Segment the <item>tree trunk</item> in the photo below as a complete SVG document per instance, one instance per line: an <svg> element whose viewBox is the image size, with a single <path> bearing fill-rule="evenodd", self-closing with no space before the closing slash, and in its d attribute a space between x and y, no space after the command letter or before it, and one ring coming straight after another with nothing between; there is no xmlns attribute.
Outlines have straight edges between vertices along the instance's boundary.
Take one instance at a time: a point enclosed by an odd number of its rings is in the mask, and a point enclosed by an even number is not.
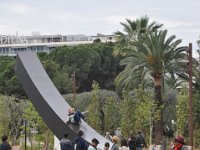
<svg viewBox="0 0 200 150"><path fill-rule="evenodd" d="M155 120L154 123L155 139L156 144L162 144L163 136L163 108L161 107L163 104L162 93L161 88L162 90L161 84L162 86L161 82L162 80L161 76L157 77L159 76L155 77L154 78L154 97L157 105L157 109L161 109L160 114L160 119Z"/></svg>

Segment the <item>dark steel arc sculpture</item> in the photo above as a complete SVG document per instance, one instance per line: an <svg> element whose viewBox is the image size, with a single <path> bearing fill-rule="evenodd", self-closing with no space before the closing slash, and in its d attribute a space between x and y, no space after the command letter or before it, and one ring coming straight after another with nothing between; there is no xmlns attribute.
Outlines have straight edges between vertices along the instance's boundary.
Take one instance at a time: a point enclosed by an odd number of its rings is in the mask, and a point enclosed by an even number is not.
<svg viewBox="0 0 200 150"><path fill-rule="evenodd" d="M109 142L111 146L113 144L106 139L97 132L84 121L79 125L66 124L67 117L68 113L67 110L70 106L65 100L56 88L50 79L43 67L40 61L35 53L27 52L21 52L17 54L15 67L15 71L18 78L24 90L38 112L43 119L46 124L56 136L60 140L63 136L64 132L68 133L70 137L69 137L72 141L77 135L77 131L81 129L84 131L84 139L89 142L94 138L98 139L100 143L98 147L103 149L105 142Z"/></svg>

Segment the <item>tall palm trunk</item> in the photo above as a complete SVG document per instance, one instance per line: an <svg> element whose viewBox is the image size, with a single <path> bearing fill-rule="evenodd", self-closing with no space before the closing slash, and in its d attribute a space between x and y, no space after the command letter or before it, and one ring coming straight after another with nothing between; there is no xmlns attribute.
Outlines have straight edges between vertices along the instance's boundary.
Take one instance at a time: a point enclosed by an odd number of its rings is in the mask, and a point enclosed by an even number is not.
<svg viewBox="0 0 200 150"><path fill-rule="evenodd" d="M156 144L162 144L163 136L163 108L161 107L163 104L162 93L161 89L162 91L162 80L161 76L162 77L160 73L159 75L155 76L154 77L154 97L157 105L157 109L161 109L160 114L160 119L155 120L154 123L155 139Z"/></svg>

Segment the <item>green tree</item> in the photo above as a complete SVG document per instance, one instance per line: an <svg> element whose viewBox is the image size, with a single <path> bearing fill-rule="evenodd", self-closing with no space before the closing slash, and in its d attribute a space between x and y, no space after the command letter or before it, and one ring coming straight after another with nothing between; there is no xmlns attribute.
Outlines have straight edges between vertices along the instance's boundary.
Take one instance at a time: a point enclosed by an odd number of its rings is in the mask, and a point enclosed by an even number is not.
<svg viewBox="0 0 200 150"><path fill-rule="evenodd" d="M5 134L9 135L9 130L8 125L9 127L10 120L9 113L10 115L9 108L8 110L6 106L6 109L4 106L6 105L5 96L1 95L0 96L0 135L4 135Z"/></svg>
<svg viewBox="0 0 200 150"><path fill-rule="evenodd" d="M165 75L164 80L165 81L163 81L165 85L163 86L165 86L168 85L166 86L173 88L171 89L176 89L181 87L181 85L182 85L187 82L181 78L173 73L168 73L170 74Z"/></svg>
<svg viewBox="0 0 200 150"><path fill-rule="evenodd" d="M1 121L0 122L2 123L1 126L5 131L3 132L7 132L8 135L8 131L11 133L9 133L11 137L12 145L16 145L19 142L18 139L20 135L20 130L21 124L23 120L22 115L26 106L26 102L15 97L11 96L5 96L1 95L1 109L3 116L0 117ZM6 130L7 129L9 130Z"/></svg>
<svg viewBox="0 0 200 150"><path fill-rule="evenodd" d="M121 122L121 126L123 134L126 137L128 137L132 131L133 132L135 133L139 130L143 130L146 134L152 126L149 126L152 124L153 120L157 120L160 116L159 117L160 111L160 109L156 109L156 104L152 93L146 92L145 91L141 89L137 89L133 94L131 94L128 92L127 91L123 93L123 99L120 105Z"/></svg>
<svg viewBox="0 0 200 150"><path fill-rule="evenodd" d="M135 72L140 74L140 76L142 79L148 76L152 77L154 82L154 94L157 106L157 110L158 109L162 108L163 104L162 89L162 82L164 73L170 72L176 68L175 64L177 60L184 59L186 55L185 53L187 49L186 47L178 47L182 40L176 40L174 35L167 38L167 30L159 31L149 32L143 35L143 42L137 41L131 43L132 47L131 52L122 60L121 60L120 64L125 66L125 69L119 74L119 78L117 78L118 82L123 84L123 86L127 86L132 83L132 77ZM163 136L163 111L161 111L159 120L154 121L155 135L157 144L162 142Z"/></svg>
<svg viewBox="0 0 200 150"><path fill-rule="evenodd" d="M24 111L23 118L24 119L27 121L27 129L29 134L29 138L31 141L31 148L36 149L40 145L39 143L42 142L45 144L42 147L41 145L41 149L52 149L53 138L53 134L50 130L46 125L42 119L36 111L31 102L29 100L28 105ZM31 133L31 131L29 130L37 131L37 133ZM34 145L36 144L33 143L37 143L39 144Z"/></svg>
<svg viewBox="0 0 200 150"><path fill-rule="evenodd" d="M51 60L46 60L42 62L45 69L49 77L52 79L56 76L55 75L59 68L59 64L58 64Z"/></svg>
<svg viewBox="0 0 200 150"><path fill-rule="evenodd" d="M104 103L103 109L104 115L105 113L104 120L104 132L110 131L112 133L114 129L117 129L115 128L119 127L119 123L121 118L119 111L118 104L119 106L119 100L116 99L119 99L115 96L109 95L111 96L107 96Z"/></svg>
<svg viewBox="0 0 200 150"><path fill-rule="evenodd" d="M134 112L135 108L135 104L136 104L130 96L129 93L124 91L123 94L123 99L121 103L120 102L120 107L119 111L120 109L121 120L120 124L122 132L125 137L128 137L130 132L134 130L135 132L134 126L135 118L135 114Z"/></svg>
<svg viewBox="0 0 200 150"><path fill-rule="evenodd" d="M14 65L15 63L14 58L10 57L5 57L1 56L0 59L0 89L0 93L7 95L15 95L19 98L24 96L25 95L20 84L19 83L16 77L14 70Z"/></svg>
<svg viewBox="0 0 200 150"><path fill-rule="evenodd" d="M134 49L134 45L131 44L136 41L137 41L142 43L145 37L144 37L147 33L155 31L159 29L164 25L160 24L159 24L154 21L153 22L149 22L149 17L147 16L145 16L135 20L126 19L127 22L121 23L124 29L124 33L120 31L117 31L115 34L117 38L117 43L115 46L114 55L118 55L117 56L121 55L125 57L129 57L131 55L129 54L135 53L133 49ZM143 73L138 69L137 71L131 72L122 71L117 77L115 81L116 81L116 89L120 94L120 91L123 91L123 89L129 90L133 90L135 88L139 88L140 84L144 85L145 83L149 81L149 78L147 76L146 78L141 75ZM140 66L140 69L144 68L142 67L144 66Z"/></svg>
<svg viewBox="0 0 200 150"><path fill-rule="evenodd" d="M37 55L41 61L43 61L49 59L48 56L49 56L48 53L44 52L38 52Z"/></svg>
<svg viewBox="0 0 200 150"><path fill-rule="evenodd" d="M61 66L62 70L66 70L70 78L74 71L76 72L76 86L78 87L77 91L80 91L80 86L87 85L88 85L88 83L83 81L87 80L89 72L91 71L91 67L93 64L95 59L98 58L98 53L96 52L92 49L92 45L77 45L79 46L67 47L62 47L57 49L50 54L51 59ZM90 86L91 88L91 83Z"/></svg>
<svg viewBox="0 0 200 150"><path fill-rule="evenodd" d="M51 52L48 58L60 65L62 71L66 71L70 77L73 73L74 70L76 73L76 82L77 92L81 92L90 91L91 89L91 85L93 84L93 80L97 81L102 89L114 90L114 80L120 70L119 63L120 57L115 57L112 55L113 51L114 43L97 43L85 45L81 45L70 47L61 47Z"/></svg>
<svg viewBox="0 0 200 150"><path fill-rule="evenodd" d="M88 109L88 115L87 120L88 118L88 123L95 129L99 132L101 133L102 131L101 132L101 127L100 112L99 113L100 109L100 105L99 92L99 85L96 83L95 83L92 85L93 89L93 90L91 94L92 94L92 98L89 104Z"/></svg>
<svg viewBox="0 0 200 150"><path fill-rule="evenodd" d="M47 73L51 79L54 84L61 94L64 94L72 92L72 82L68 75L67 70L62 69L61 70L60 65L49 59L48 59L44 61L43 60L43 65Z"/></svg>
<svg viewBox="0 0 200 150"><path fill-rule="evenodd" d="M118 110L118 99L115 94L111 92L111 93L105 90L101 90L100 91L99 86L95 81L93 85L92 84L93 90L91 93L91 98L90 102L88 106L88 120L89 124L99 132L103 134L104 132L115 130L112 128L116 128L119 124L119 119L120 121Z"/></svg>
<svg viewBox="0 0 200 150"><path fill-rule="evenodd" d="M177 106L177 111L176 115L177 119L176 123L177 133L178 134L184 135L186 138L188 134L187 135L188 131L187 130L189 126L189 119L188 121L189 115L189 111L188 98L189 100L188 94L188 90L185 88L184 87L180 93L179 92L177 103L178 101Z"/></svg>
<svg viewBox="0 0 200 150"><path fill-rule="evenodd" d="M113 56L113 52L114 44L112 43L97 43L99 44L94 44L94 50L98 52L99 55L92 66L91 71L89 75L89 77L86 82L90 81L89 82L91 83L94 80L98 82L101 89L115 90L114 80L117 75L121 70L120 66L119 65L120 57L115 57Z"/></svg>
<svg viewBox="0 0 200 150"><path fill-rule="evenodd" d="M116 38L117 36L117 45L116 43L114 54L117 55L125 55L129 54L131 50L130 48L133 41L142 41L145 34L150 31L151 32L157 30L163 26L162 24L159 24L154 21L150 23L149 22L149 17L147 16L145 16L135 20L126 19L126 22L122 22L120 23L123 27L124 32L119 31L115 32Z"/></svg>
<svg viewBox="0 0 200 150"><path fill-rule="evenodd" d="M199 65L200 65L198 60L196 61L193 60L192 64L193 64L192 68L193 72L192 71L193 79L193 119L194 135L194 146L199 147L200 145L200 141L199 143L200 139L200 74Z"/></svg>
<svg viewBox="0 0 200 150"><path fill-rule="evenodd" d="M154 100L153 94L148 92L144 92L144 90L140 89L138 89L136 93L135 100L136 98L137 102L135 108L135 117L136 115L135 125L134 127L137 131L142 129L145 133L149 133L148 132L150 128L151 130L150 134L145 134L148 135L149 135L150 140L150 144L152 143L152 139L153 123L154 122L160 119L160 113L162 108L157 108L155 98ZM138 117L139 116L141 117Z"/></svg>
<svg viewBox="0 0 200 150"><path fill-rule="evenodd" d="M70 79L68 73L67 73L63 71L64 72L60 71L57 71L55 74L54 78L52 79L54 84L55 84L56 88L58 89L61 94L71 93L72 91L72 86L73 88L72 83L73 81Z"/></svg>
<svg viewBox="0 0 200 150"><path fill-rule="evenodd" d="M98 38L94 40L93 43L100 43L102 41Z"/></svg>
<svg viewBox="0 0 200 150"><path fill-rule="evenodd" d="M200 147L200 94L198 90L196 89L193 93L193 122L194 138L194 146L199 147Z"/></svg>

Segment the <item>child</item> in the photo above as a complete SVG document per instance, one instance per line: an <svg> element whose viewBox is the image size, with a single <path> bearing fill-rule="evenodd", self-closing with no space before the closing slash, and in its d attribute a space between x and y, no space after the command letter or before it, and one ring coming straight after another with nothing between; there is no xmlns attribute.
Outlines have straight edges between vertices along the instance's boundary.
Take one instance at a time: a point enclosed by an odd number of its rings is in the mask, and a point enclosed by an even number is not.
<svg viewBox="0 0 200 150"><path fill-rule="evenodd" d="M77 124L81 123L81 118L84 119L85 118L80 111L75 111L74 108L70 107L69 109L68 107L68 119L66 123L72 122L71 123L73 124Z"/></svg>
<svg viewBox="0 0 200 150"><path fill-rule="evenodd" d="M112 137L109 132L106 132L105 138L110 141L112 141Z"/></svg>

